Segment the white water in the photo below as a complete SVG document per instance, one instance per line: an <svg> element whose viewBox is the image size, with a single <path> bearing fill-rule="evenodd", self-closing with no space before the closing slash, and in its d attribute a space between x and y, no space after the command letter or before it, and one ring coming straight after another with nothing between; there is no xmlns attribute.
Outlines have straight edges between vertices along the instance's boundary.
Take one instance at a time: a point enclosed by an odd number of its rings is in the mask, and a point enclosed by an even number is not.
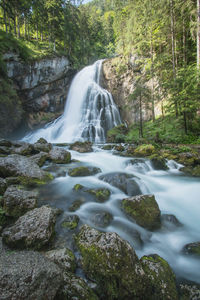
<svg viewBox="0 0 200 300"><path fill-rule="evenodd" d="M121 123L120 115L116 106L113 101L112 95L100 86L100 79L103 60L99 60L92 65L86 67L75 76L70 88L67 99L64 114L53 122L49 124L44 128L37 131L26 136L23 140L30 142L36 142L41 136L52 143L60 143L73 142L79 140L88 140L97 143L106 141L106 131Z"/></svg>
<svg viewBox="0 0 200 300"><path fill-rule="evenodd" d="M130 159L123 157L112 155L111 151L102 150L96 146L95 152L82 154L72 151L72 157L81 162L77 164L94 166L101 169L103 172L94 176L73 178L69 176L59 178L54 181L54 188L59 195L61 199L67 198L63 208L68 215L68 209L65 207L71 198L72 189L75 184L81 184L89 188L100 188L105 187L110 189L111 193L109 200L104 203L87 201L74 213L79 216L83 223L86 223L100 230L116 232L123 238L127 240L135 249L138 256L156 253L166 259L179 277L195 281L200 283L200 260L190 256L183 255L181 251L185 244L196 241L200 241L200 203L199 199L200 185L199 179L190 178L185 176L178 170L179 165L172 161L168 163L170 169L167 171L158 171L153 169L149 161L144 158L144 163L140 163L133 165L129 163ZM161 229L157 231L151 232L141 227L128 219L121 209L121 200L128 197L118 189L99 179L100 175L105 174L110 172L123 172L137 176L141 189L144 194L150 193L154 194L162 214L171 214L177 217L184 226L178 227L172 224L163 223ZM112 215L113 219L110 224L105 228L97 227L93 222L93 216L96 212L107 211ZM134 235L136 231L138 232L142 241L143 247Z"/></svg>

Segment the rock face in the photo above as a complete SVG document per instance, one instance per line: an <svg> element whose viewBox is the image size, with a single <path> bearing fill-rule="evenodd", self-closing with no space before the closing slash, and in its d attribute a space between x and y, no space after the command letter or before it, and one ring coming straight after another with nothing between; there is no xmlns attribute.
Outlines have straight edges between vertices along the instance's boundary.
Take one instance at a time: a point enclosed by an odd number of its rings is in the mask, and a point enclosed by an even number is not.
<svg viewBox="0 0 200 300"><path fill-rule="evenodd" d="M43 206L32 210L21 217L17 220L15 224L8 228L5 228L2 234L4 242L10 246L10 247L23 249L25 248L38 250L42 248L49 243L54 234L54 227L56 219L56 211L48 206Z"/></svg>
<svg viewBox="0 0 200 300"><path fill-rule="evenodd" d="M104 61L103 66L103 71L102 86L110 92L113 96L115 102L119 109L122 119L129 124L139 121L138 105L137 101L133 101L130 105L129 95L133 93L135 88L136 78L141 69L137 62L137 57L132 57L128 63L121 62L125 69L120 69L120 57L117 58L109 59ZM150 119L152 114L151 112L151 108L146 105L143 109L143 118L145 121ZM157 102L159 103L155 103L155 114L161 114L161 102ZM146 85L151 89L152 85L151 79ZM156 82L154 82L154 86L156 86Z"/></svg>
<svg viewBox="0 0 200 300"><path fill-rule="evenodd" d="M119 237L116 233L101 233L85 225L81 231L77 238L77 244L82 256L82 265L87 277L97 282L98 286L98 292L101 296L101 299L146 299L145 274L134 251L130 245Z"/></svg>
<svg viewBox="0 0 200 300"><path fill-rule="evenodd" d="M65 57L56 57L41 59L43 60L27 63L23 62L14 53L8 53L3 56L3 59L7 67L7 75L13 82L19 96L22 101L22 105L28 119L28 124L31 129L39 123L42 125L54 118L58 113L63 111L64 106L67 93L71 79L74 73L71 68L69 60Z"/></svg>
<svg viewBox="0 0 200 300"><path fill-rule="evenodd" d="M135 180L133 175L131 175L124 173L107 173L109 174L102 175L98 178L110 184L115 187L119 188L121 190L126 194L130 196L138 195L141 194L141 190L140 190L139 186Z"/></svg>
<svg viewBox="0 0 200 300"><path fill-rule="evenodd" d="M3 208L7 216L17 217L22 215L28 211L35 208L37 204L37 194L36 192L26 191L22 189L20 189L15 186L12 186L8 187L3 197Z"/></svg>
<svg viewBox="0 0 200 300"><path fill-rule="evenodd" d="M161 225L160 212L158 205L155 199L154 195L141 195L130 198L124 199L122 201L122 207L125 212L136 221L137 224L150 230L158 229Z"/></svg>
<svg viewBox="0 0 200 300"><path fill-rule="evenodd" d="M28 251L11 251L7 252L5 251L1 251L0 260L1 271L0 274L0 298L6 300L27 300L44 299L53 300L63 281L62 274L60 270L57 266L42 255L36 252Z"/></svg>
<svg viewBox="0 0 200 300"><path fill-rule="evenodd" d="M26 157L16 154L11 154L13 155L9 155L6 157L0 157L0 176L5 177L18 176L22 183L26 184L43 183L53 178L46 172L40 169L38 165L31 160L31 158Z"/></svg>

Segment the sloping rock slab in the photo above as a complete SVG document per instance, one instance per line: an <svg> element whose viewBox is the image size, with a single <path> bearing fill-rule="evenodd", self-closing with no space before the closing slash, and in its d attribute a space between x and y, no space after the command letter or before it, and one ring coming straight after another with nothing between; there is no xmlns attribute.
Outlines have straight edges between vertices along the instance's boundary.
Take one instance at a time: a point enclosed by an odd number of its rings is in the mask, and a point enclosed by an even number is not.
<svg viewBox="0 0 200 300"><path fill-rule="evenodd" d="M57 211L47 206L42 206L26 213L26 214L19 218L14 225L8 228L5 228L2 234L4 242L11 247L24 249L25 248L31 249L38 250L44 247L51 239L54 235L54 226L56 221L56 217Z"/></svg>
<svg viewBox="0 0 200 300"><path fill-rule="evenodd" d="M138 184L137 183L134 178L134 176L124 173L107 173L109 174L102 175L98 178L110 184L115 187L116 187L122 191L126 194L130 196L140 195L141 193L141 191Z"/></svg>
<svg viewBox="0 0 200 300"><path fill-rule="evenodd" d="M31 184L31 183L40 181L44 182L49 180L53 178L49 176L49 174L40 169L38 165L34 162L30 158L16 154L13 154L6 157L0 157L0 176L5 178L6 177L18 176L22 178L21 179L22 183Z"/></svg>
<svg viewBox="0 0 200 300"><path fill-rule="evenodd" d="M0 277L0 299L5 300L29 300L44 299L53 300L63 281L61 271L55 264L51 262L42 255L36 252L30 251L16 251L18 252L10 251L8 252L4 251L0 253L0 264L1 268Z"/></svg>
<svg viewBox="0 0 200 300"><path fill-rule="evenodd" d="M131 217L135 220L137 224L150 230L152 230L160 228L161 224L161 217L160 219L161 214L157 203L155 199L154 195L138 195L140 196L136 196L129 198L123 199L122 202L122 206L123 210L127 213L127 215Z"/></svg>
<svg viewBox="0 0 200 300"><path fill-rule="evenodd" d="M8 187L3 197L3 207L5 212L7 216L17 217L22 215L28 211L35 208L37 204L37 194L36 192L28 191L21 189L20 189L16 186L11 186L9 187Z"/></svg>

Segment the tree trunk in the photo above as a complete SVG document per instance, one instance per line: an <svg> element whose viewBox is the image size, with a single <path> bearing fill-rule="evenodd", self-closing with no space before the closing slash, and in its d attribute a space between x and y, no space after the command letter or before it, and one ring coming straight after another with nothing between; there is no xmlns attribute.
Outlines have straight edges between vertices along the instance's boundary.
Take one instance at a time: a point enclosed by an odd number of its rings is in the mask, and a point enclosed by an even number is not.
<svg viewBox="0 0 200 300"><path fill-rule="evenodd" d="M171 40L172 52L172 56L173 72L173 77L175 83L176 75L176 69L175 52L175 35L174 18L174 1L172 0L170 0L170 5L171 21ZM175 101L175 109L176 117L178 117L178 107L176 99Z"/></svg>
<svg viewBox="0 0 200 300"><path fill-rule="evenodd" d="M38 40L38 22L36 25L36 32L37 42Z"/></svg>
<svg viewBox="0 0 200 300"><path fill-rule="evenodd" d="M142 96L140 91L139 102L139 108L140 118L140 122L139 137L142 138L143 138L143 126L142 111Z"/></svg>
<svg viewBox="0 0 200 300"><path fill-rule="evenodd" d="M19 39L21 35L20 32L20 20L19 22L20 19L18 14L17 19L17 27L18 33L18 37Z"/></svg>
<svg viewBox="0 0 200 300"><path fill-rule="evenodd" d="M6 33L8 33L8 28L7 21L6 12L4 8L3 10L3 14L4 22L6 29Z"/></svg>
<svg viewBox="0 0 200 300"><path fill-rule="evenodd" d="M200 0L197 0L197 68L200 69Z"/></svg>
<svg viewBox="0 0 200 300"><path fill-rule="evenodd" d="M27 27L26 20L26 16L24 16L24 34L25 40L27 37Z"/></svg>
<svg viewBox="0 0 200 300"><path fill-rule="evenodd" d="M15 36L17 36L16 23L16 17L15 15L13 19L14 25L14 32Z"/></svg>
<svg viewBox="0 0 200 300"><path fill-rule="evenodd" d="M187 121L187 115L185 111L183 112L184 124L184 129L186 136L188 134Z"/></svg>
<svg viewBox="0 0 200 300"><path fill-rule="evenodd" d="M185 21L183 17L183 62L185 66L186 64L186 32Z"/></svg>

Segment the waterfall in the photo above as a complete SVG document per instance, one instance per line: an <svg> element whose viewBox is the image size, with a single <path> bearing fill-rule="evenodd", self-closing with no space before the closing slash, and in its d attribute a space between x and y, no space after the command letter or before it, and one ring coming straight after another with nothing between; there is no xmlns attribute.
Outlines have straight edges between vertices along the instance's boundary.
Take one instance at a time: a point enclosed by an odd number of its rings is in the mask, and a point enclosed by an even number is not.
<svg viewBox="0 0 200 300"><path fill-rule="evenodd" d="M114 102L111 94L100 86L100 80L103 60L99 60L92 65L84 68L76 75L71 85L68 95L65 108L63 115L51 123L46 125L45 128L37 130L37 131L26 136L23 140L30 142L35 142L38 138L42 137L53 143L59 143L89 140L96 143L106 142L106 134L108 130L121 123L120 114Z"/></svg>

